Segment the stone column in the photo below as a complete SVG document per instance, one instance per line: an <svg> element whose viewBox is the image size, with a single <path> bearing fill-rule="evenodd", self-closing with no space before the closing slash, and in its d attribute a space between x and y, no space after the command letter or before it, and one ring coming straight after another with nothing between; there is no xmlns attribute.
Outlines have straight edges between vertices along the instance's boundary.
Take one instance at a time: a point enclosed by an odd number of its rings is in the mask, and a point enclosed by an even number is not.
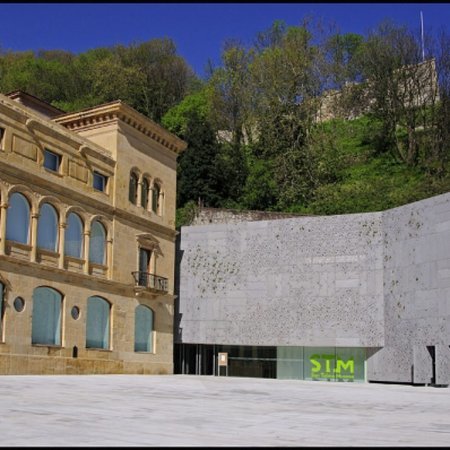
<svg viewBox="0 0 450 450"><path fill-rule="evenodd" d="M0 255L4 255L5 254L6 244L6 224L8 204L6 201L5 203L1 204L0 207L0 239L1 237L0 244Z"/></svg>
<svg viewBox="0 0 450 450"><path fill-rule="evenodd" d="M31 216L31 250L30 261L32 262L36 262L37 256L37 234L38 224L39 214L37 213L32 213Z"/></svg>
<svg viewBox="0 0 450 450"><path fill-rule="evenodd" d="M89 257L90 237L91 232L90 230L90 226L87 222L86 224L84 234L84 260L85 258L84 268L83 272L86 274L89 274Z"/></svg>
<svg viewBox="0 0 450 450"><path fill-rule="evenodd" d="M108 238L106 244L106 253L107 251L106 258L106 263L108 268L107 273L107 278L112 280L113 276L113 268L112 251L112 247L113 239L112 238Z"/></svg>
<svg viewBox="0 0 450 450"><path fill-rule="evenodd" d="M59 226L59 259L58 266L60 269L64 269L64 260L65 254L64 256L65 242L65 230L67 226L66 222L61 222Z"/></svg>
<svg viewBox="0 0 450 450"><path fill-rule="evenodd" d="M159 193L158 203L159 201L159 207L157 211L157 214L161 216L163 216L163 207L164 193L165 192L161 191Z"/></svg>
<svg viewBox="0 0 450 450"><path fill-rule="evenodd" d="M138 207L142 206L142 175L141 175L138 180L136 188L137 190L137 195L136 204Z"/></svg>

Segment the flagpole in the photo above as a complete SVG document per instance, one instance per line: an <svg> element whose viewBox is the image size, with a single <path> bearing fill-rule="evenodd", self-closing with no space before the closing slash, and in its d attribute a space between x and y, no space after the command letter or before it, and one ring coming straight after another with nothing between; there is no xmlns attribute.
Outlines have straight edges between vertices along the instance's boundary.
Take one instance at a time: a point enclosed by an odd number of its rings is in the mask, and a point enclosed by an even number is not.
<svg viewBox="0 0 450 450"><path fill-rule="evenodd" d="M423 20L423 16L422 11L420 11L421 25L421 33L422 51L422 58L423 62L425 60L424 47L424 37Z"/></svg>

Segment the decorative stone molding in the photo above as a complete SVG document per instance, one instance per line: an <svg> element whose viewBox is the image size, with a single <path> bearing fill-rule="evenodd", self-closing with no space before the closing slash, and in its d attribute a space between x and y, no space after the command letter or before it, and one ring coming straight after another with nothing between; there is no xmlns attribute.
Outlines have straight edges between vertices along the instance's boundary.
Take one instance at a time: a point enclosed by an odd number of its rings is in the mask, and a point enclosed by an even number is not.
<svg viewBox="0 0 450 450"><path fill-rule="evenodd" d="M141 133L179 155L187 147L187 143L177 137L160 126L152 120L141 114L119 100L96 107L83 110L76 113L70 113L59 116L53 119L54 122L64 125L67 129L74 131L95 126L104 125L120 121L132 127Z"/></svg>
<svg viewBox="0 0 450 450"><path fill-rule="evenodd" d="M142 247L153 251L157 254L162 255L162 252L160 248L159 242L154 236L149 233L142 233L144 234L140 234L136 235L136 239L139 245Z"/></svg>

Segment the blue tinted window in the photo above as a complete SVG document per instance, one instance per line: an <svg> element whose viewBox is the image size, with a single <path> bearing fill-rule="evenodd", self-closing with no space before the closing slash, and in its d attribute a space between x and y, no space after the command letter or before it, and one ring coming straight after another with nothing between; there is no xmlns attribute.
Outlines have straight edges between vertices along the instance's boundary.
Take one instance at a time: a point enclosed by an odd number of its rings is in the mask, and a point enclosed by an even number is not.
<svg viewBox="0 0 450 450"><path fill-rule="evenodd" d="M135 351L144 352L153 352L153 311L149 308L143 305L138 305L135 311Z"/></svg>
<svg viewBox="0 0 450 450"><path fill-rule="evenodd" d="M107 180L106 176L94 171L93 178L93 185L94 189L101 191L105 191L106 189L106 180Z"/></svg>
<svg viewBox="0 0 450 450"><path fill-rule="evenodd" d="M61 345L61 311L62 295L57 291L51 288L45 287L39 287L34 290L33 295L32 328L32 344Z"/></svg>
<svg viewBox="0 0 450 450"><path fill-rule="evenodd" d="M83 225L81 220L79 216L74 213L69 213L67 220L67 226L65 236L65 247L64 251L66 255L78 258L82 258L83 232Z"/></svg>
<svg viewBox="0 0 450 450"><path fill-rule="evenodd" d="M58 239L58 217L56 211L54 207L47 203L43 203L40 209L40 213L38 222L37 243L38 248L41 248L53 251L57 251Z"/></svg>
<svg viewBox="0 0 450 450"><path fill-rule="evenodd" d="M100 264L104 264L105 260L105 250L106 232L102 224L97 221L93 221L91 228L91 233L89 247L89 261L93 263Z"/></svg>
<svg viewBox="0 0 450 450"><path fill-rule="evenodd" d="M47 149L45 149L44 152L44 167L47 167L46 168L57 172L59 169L61 160L61 156L55 153L54 153Z"/></svg>
<svg viewBox="0 0 450 450"><path fill-rule="evenodd" d="M9 200L9 207L7 211L7 216L6 239L26 244L28 243L28 237L30 209L29 204L25 197L19 193L13 193Z"/></svg>
<svg viewBox="0 0 450 450"><path fill-rule="evenodd" d="M88 297L88 302L86 326L86 347L90 348L109 349L110 320L110 304L105 299L96 296Z"/></svg>

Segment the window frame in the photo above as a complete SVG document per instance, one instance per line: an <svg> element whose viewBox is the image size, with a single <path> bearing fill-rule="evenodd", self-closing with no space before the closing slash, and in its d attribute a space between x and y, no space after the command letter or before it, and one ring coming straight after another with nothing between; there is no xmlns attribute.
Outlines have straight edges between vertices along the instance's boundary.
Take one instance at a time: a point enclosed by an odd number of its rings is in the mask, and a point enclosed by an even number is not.
<svg viewBox="0 0 450 450"><path fill-rule="evenodd" d="M107 193L108 179L109 177L105 175L98 171L94 170L93 173L93 182L92 186L95 191ZM102 187L101 189L96 186L96 180L102 180Z"/></svg>
<svg viewBox="0 0 450 450"><path fill-rule="evenodd" d="M27 197L23 194L21 192L15 191L9 197L8 201L9 205L6 220L6 224L5 239L10 241L15 242L26 245L30 245L30 239L31 207L30 203ZM17 223L11 224L10 220L12 220L11 210L12 206L11 201L14 198L23 199L23 203L27 208L26 214L27 212L26 218L27 226L26 237L25 241L21 240L11 239L8 232L10 229L9 227L17 228Z"/></svg>
<svg viewBox="0 0 450 450"><path fill-rule="evenodd" d="M6 133L6 129L4 127L0 127L0 150L4 150L3 143L4 145L4 138Z"/></svg>
<svg viewBox="0 0 450 450"><path fill-rule="evenodd" d="M47 202L43 202L40 206L39 211L39 215L37 227L36 245L39 250L46 250L51 251L57 253L59 248L59 215L57 210L51 203ZM50 211L55 215L51 219L55 219L54 226L54 236L51 238L54 239L54 244L52 248L48 246L43 245L42 240L45 236L43 237L44 232L42 231L43 209L45 206L49 207L48 211Z"/></svg>
<svg viewBox="0 0 450 450"><path fill-rule="evenodd" d="M145 209L143 210L148 210L150 195L149 197L150 184L149 180L145 177L144 176L142 180L141 191L141 206Z"/></svg>
<svg viewBox="0 0 450 450"><path fill-rule="evenodd" d="M91 223L90 234L89 247L89 251L88 256L90 264L96 264L106 266L107 257L106 252L107 254L107 238L108 234L107 229L103 223L100 220L96 219ZM94 238L93 231L94 227L97 223L103 232L103 244L102 242L103 249L102 262L98 262L97 258L92 258L94 250L93 250L94 241L93 236Z"/></svg>
<svg viewBox="0 0 450 450"><path fill-rule="evenodd" d="M153 309L148 306L143 304L139 304L135 309L134 326L135 327L134 334L134 352L143 353L155 353L155 329L154 325L155 321L155 314ZM141 314L150 314L151 321L147 336L147 329L138 328L138 315L142 311L146 311ZM142 340L138 340L138 334L145 334L145 350L144 348ZM143 315L139 320L142 324L142 320L147 318Z"/></svg>
<svg viewBox="0 0 450 450"><path fill-rule="evenodd" d="M152 212L159 216L161 216L161 207L160 200L162 189L160 183L156 182L154 182L152 189ZM157 191L157 196L156 194Z"/></svg>
<svg viewBox="0 0 450 450"><path fill-rule="evenodd" d="M112 305L108 300L100 296L95 295L88 297L86 311L86 336L85 343L86 349L101 350L111 350L111 327ZM97 302L97 306L102 304L102 307L108 307L108 313L105 328L102 330L94 329L97 333L103 334L102 346L98 346L94 343L91 343L100 336L91 333L93 333L93 324L99 326L103 325L98 323L98 320L92 320L93 314L92 309L95 305L93 301ZM107 341L105 346L105 336ZM96 301L100 299L100 302Z"/></svg>
<svg viewBox="0 0 450 450"><path fill-rule="evenodd" d="M33 302L31 324L31 344L34 345L62 347L62 325L63 303L64 297L62 293L52 287L46 286L37 286L33 291ZM52 334L53 340L43 341L38 341L37 338L38 330L42 335L43 331L43 325L39 322L36 323L39 311L41 318L45 315L45 319L49 321L53 318L53 328L50 330L44 330L48 334ZM58 307L57 315L53 312L48 313L49 301L57 300L60 301L49 306L51 307L59 306ZM39 292L46 290L50 292L55 297L51 298L46 297L42 298L38 297ZM47 301L47 305L40 303L45 300ZM45 310L45 314L41 313ZM60 298L55 299L56 296Z"/></svg>
<svg viewBox="0 0 450 450"><path fill-rule="evenodd" d="M135 171L130 171L129 184L129 193L128 198L129 202L135 205L137 205L138 194L139 184L139 178Z"/></svg>
<svg viewBox="0 0 450 450"><path fill-rule="evenodd" d="M84 223L81 217L76 212L70 211L66 218L66 225L64 249L64 256L81 259L83 259L84 243ZM68 237L69 229L71 230L70 226L69 221L73 215L79 222L78 222L81 226L80 240L79 245L79 256L75 256L71 254L67 251L71 241L67 239ZM78 242L77 245L78 247Z"/></svg>
<svg viewBox="0 0 450 450"><path fill-rule="evenodd" d="M60 171L62 160L62 155L55 152L46 148L44 148L44 152L43 167L48 170L55 173L60 173ZM46 165L46 162L50 162L47 158L47 156L52 157L54 157L57 163L57 167L55 169L52 164L51 166Z"/></svg>

